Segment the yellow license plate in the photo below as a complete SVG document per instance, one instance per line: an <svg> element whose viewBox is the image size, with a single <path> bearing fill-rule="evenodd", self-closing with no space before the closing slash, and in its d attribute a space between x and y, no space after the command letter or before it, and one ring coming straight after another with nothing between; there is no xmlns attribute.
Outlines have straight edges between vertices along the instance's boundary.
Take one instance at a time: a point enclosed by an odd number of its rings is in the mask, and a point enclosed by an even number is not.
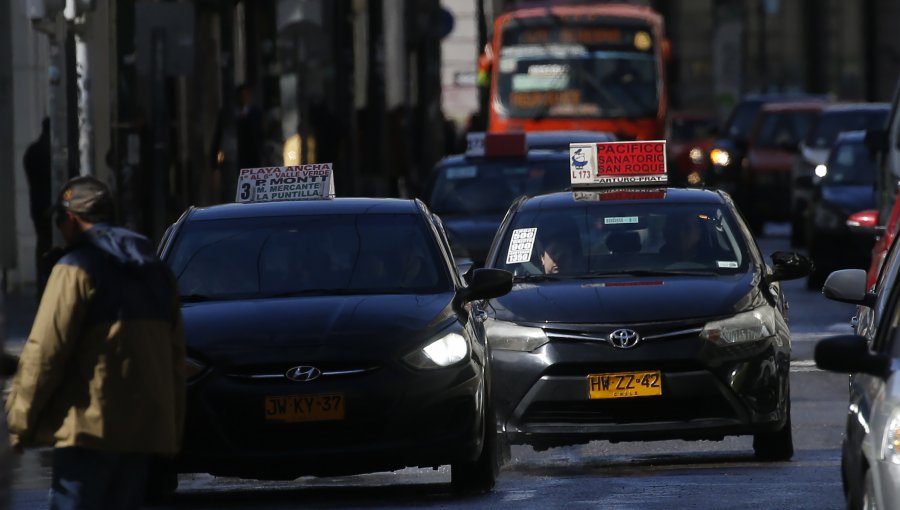
<svg viewBox="0 0 900 510"><path fill-rule="evenodd" d="M650 396L657 396L662 394L661 375L659 371L638 371L634 372L624 372L601 374L589 374L587 380L590 399L599 399L622 398Z"/></svg>
<svg viewBox="0 0 900 510"><path fill-rule="evenodd" d="M278 421L291 423L339 420L343 420L345 416L345 402L342 394L321 394L319 395L306 395L272 396L265 398L265 418L269 421Z"/></svg>

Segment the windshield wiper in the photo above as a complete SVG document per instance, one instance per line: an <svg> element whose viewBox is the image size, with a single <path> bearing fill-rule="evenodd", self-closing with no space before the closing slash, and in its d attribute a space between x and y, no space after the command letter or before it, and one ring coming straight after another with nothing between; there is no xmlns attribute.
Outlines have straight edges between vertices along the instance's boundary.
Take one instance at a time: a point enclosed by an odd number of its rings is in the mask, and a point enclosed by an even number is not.
<svg viewBox="0 0 900 510"><path fill-rule="evenodd" d="M624 276L719 276L717 272L698 270L652 270L634 269L634 270L595 272L585 274L581 276L588 277Z"/></svg>

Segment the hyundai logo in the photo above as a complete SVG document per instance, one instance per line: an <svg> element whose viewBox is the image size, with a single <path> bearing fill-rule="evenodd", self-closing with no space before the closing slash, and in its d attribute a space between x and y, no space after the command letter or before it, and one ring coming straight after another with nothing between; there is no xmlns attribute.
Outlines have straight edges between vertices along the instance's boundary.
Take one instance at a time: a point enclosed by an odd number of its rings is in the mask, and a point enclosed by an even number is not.
<svg viewBox="0 0 900 510"><path fill-rule="evenodd" d="M638 333L630 329L618 329L609 334L609 341L611 345L617 348L626 349L636 346L640 339L640 337Z"/></svg>
<svg viewBox="0 0 900 510"><path fill-rule="evenodd" d="M320 377L322 373L320 369L312 366L299 366L288 369L285 373L285 377L293 381L304 382L312 381Z"/></svg>

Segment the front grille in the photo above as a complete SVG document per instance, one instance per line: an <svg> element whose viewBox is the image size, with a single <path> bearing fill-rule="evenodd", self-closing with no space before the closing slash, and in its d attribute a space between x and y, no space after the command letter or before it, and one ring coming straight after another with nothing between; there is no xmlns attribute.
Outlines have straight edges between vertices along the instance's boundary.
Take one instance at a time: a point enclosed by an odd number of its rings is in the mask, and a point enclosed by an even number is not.
<svg viewBox="0 0 900 510"><path fill-rule="evenodd" d="M646 397L585 401L539 402L531 405L521 419L522 425L581 424L615 424L681 421L714 418L736 418L734 410L723 397L706 395L702 398L678 399L663 397Z"/></svg>
<svg viewBox="0 0 900 510"><path fill-rule="evenodd" d="M360 375L376 371L380 368L379 364L368 362L355 362L351 363L330 363L326 364L306 363L289 363L233 367L227 371L227 377L245 380L275 380L286 379L285 374L289 369L299 366L313 366L321 371L321 377L326 378L343 377Z"/></svg>

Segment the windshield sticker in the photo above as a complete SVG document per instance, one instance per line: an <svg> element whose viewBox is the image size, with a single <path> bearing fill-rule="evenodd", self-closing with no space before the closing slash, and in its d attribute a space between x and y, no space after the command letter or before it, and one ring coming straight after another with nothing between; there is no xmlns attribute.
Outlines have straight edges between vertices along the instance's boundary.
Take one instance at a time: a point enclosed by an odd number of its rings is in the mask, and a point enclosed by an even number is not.
<svg viewBox="0 0 900 510"><path fill-rule="evenodd" d="M512 264L528 262L531 260L533 247L535 242L537 228L527 228L525 229L515 229L512 234L507 256L506 264Z"/></svg>
<svg viewBox="0 0 900 510"><path fill-rule="evenodd" d="M639 218L635 216L631 216L627 217L608 217L604 218L604 225L630 224L636 224L639 222Z"/></svg>
<svg viewBox="0 0 900 510"><path fill-rule="evenodd" d="M476 177L477 172L477 168L473 166L467 166L463 167L456 167L448 168L446 173L446 177L448 180L452 180L472 178Z"/></svg>
<svg viewBox="0 0 900 510"><path fill-rule="evenodd" d="M717 266L720 268L738 268L739 266L738 262L734 261L717 261Z"/></svg>

